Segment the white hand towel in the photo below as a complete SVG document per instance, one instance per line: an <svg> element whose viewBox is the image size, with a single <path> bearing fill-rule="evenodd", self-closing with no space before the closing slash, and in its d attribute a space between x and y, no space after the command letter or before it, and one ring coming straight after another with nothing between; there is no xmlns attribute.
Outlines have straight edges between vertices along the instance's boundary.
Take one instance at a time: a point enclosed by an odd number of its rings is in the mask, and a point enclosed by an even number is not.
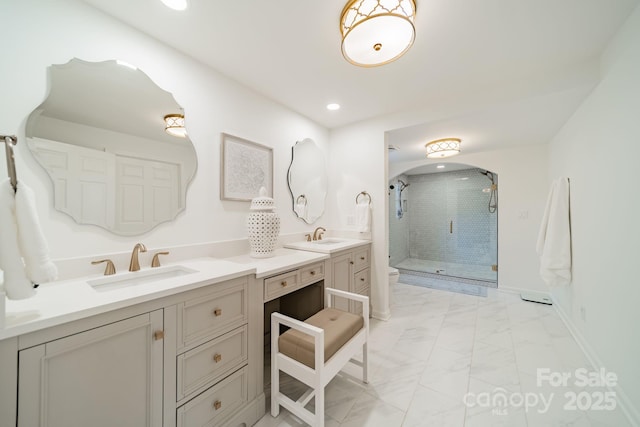
<svg viewBox="0 0 640 427"><path fill-rule="evenodd" d="M306 201L304 202L295 204L294 210L297 216L300 218L306 219L307 217L307 206Z"/></svg>
<svg viewBox="0 0 640 427"><path fill-rule="evenodd" d="M15 196L15 215L18 227L18 240L25 266L27 276L33 282L38 284L56 280L58 272L57 268L50 259L49 254L48 246L41 229L39 220L37 215L34 192L22 182L18 182L17 189Z"/></svg>
<svg viewBox="0 0 640 427"><path fill-rule="evenodd" d="M370 204L368 200L362 201L356 204L355 213L355 217L356 231L361 232L369 232L371 224L371 213Z"/></svg>
<svg viewBox="0 0 640 427"><path fill-rule="evenodd" d="M545 283L551 286L565 285L571 282L571 268L572 264L571 247L570 213L569 208L569 178L559 178L553 181L540 229L536 249L540 259L540 273Z"/></svg>
<svg viewBox="0 0 640 427"><path fill-rule="evenodd" d="M21 299L28 298L36 294L31 281L27 278L18 243L18 233L15 215L15 201L13 188L8 179L0 184L0 267L4 272L4 289L9 299Z"/></svg>

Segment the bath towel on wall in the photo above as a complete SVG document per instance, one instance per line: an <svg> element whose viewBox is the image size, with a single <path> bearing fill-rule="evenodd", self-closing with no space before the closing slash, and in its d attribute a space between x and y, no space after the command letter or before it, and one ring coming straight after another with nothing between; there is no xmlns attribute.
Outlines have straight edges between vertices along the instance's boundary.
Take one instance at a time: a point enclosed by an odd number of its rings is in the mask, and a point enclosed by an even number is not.
<svg viewBox="0 0 640 427"><path fill-rule="evenodd" d="M4 289L9 299L22 299L30 297L36 294L32 283L42 283L55 280L57 276L57 267L50 261L47 244L41 231L39 221L36 214L34 193L27 186L19 182L15 193L9 181L0 182L0 228L2 236L0 240L0 268L4 273Z"/></svg>
<svg viewBox="0 0 640 427"><path fill-rule="evenodd" d="M571 268L572 264L570 214L570 191L568 178L562 177L553 181L547 202L541 225L537 242L536 250L540 258L540 273L545 283L551 286L565 285L571 282Z"/></svg>

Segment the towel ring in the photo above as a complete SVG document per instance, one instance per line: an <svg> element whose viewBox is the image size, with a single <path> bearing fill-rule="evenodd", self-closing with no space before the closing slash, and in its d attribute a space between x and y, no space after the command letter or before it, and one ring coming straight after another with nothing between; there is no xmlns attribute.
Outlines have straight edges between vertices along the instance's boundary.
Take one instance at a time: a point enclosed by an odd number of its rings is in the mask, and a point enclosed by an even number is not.
<svg viewBox="0 0 640 427"><path fill-rule="evenodd" d="M303 194L302 194L296 198L296 204L301 204L301 198L304 205L307 205L307 200L305 195Z"/></svg>
<svg viewBox="0 0 640 427"><path fill-rule="evenodd" d="M372 199L369 193L365 191L361 191L356 197L356 205L357 203L358 205L360 196L363 196L368 197L369 205L371 205Z"/></svg>
<svg viewBox="0 0 640 427"><path fill-rule="evenodd" d="M10 180L10 183L15 192L17 188L17 177L15 165L13 146L17 144L18 140L16 136L0 135L0 137L5 144L5 150L8 176Z"/></svg>

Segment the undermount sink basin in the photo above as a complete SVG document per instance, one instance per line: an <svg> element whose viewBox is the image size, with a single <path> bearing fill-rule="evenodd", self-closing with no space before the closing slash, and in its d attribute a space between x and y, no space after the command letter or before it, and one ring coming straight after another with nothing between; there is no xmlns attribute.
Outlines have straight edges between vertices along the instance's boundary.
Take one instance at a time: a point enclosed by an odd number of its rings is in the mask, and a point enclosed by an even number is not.
<svg viewBox="0 0 640 427"><path fill-rule="evenodd" d="M328 238L326 239L313 241L310 243L321 245L327 245L341 243L345 241L342 239L332 238Z"/></svg>
<svg viewBox="0 0 640 427"><path fill-rule="evenodd" d="M186 275L196 273L197 270L178 265L172 266L160 267L136 272L132 272L111 276L102 277L98 279L88 280L87 283L99 292L109 291L152 282Z"/></svg>

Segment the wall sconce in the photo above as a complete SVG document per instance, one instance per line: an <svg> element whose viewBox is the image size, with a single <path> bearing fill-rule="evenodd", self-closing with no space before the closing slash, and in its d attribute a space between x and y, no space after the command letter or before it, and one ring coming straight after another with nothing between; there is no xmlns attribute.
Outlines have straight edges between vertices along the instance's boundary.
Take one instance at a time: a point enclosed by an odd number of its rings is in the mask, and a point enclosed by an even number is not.
<svg viewBox="0 0 640 427"><path fill-rule="evenodd" d="M342 37L342 53L346 60L355 65L366 67L371 67L386 64L399 58L412 46L415 36L414 20L416 11L416 0L350 0L346 5L341 14L340 25Z"/></svg>
<svg viewBox="0 0 640 427"><path fill-rule="evenodd" d="M186 132L184 115L180 114L170 114L165 116L164 115L165 127L165 131L169 134L173 136L184 138L186 137Z"/></svg>
<svg viewBox="0 0 640 427"><path fill-rule="evenodd" d="M444 138L442 139L435 140L426 144L427 154L426 153L427 158L440 158L449 157L460 153L460 146L461 140L457 138Z"/></svg>

